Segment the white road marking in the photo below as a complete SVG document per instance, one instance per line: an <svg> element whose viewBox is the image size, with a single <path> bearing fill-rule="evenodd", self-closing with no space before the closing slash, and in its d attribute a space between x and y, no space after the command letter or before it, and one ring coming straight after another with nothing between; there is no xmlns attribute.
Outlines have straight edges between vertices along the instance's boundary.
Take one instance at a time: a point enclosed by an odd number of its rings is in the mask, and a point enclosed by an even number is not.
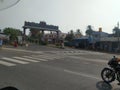
<svg viewBox="0 0 120 90"><path fill-rule="evenodd" d="M13 57L13 58L22 60L32 62L39 62L41 61L33 60L21 57Z"/></svg>
<svg viewBox="0 0 120 90"><path fill-rule="evenodd" d="M8 50L17 51L24 52L33 53L42 54L44 52L38 51L32 51L20 49L9 48L5 48L4 46L4 49Z"/></svg>
<svg viewBox="0 0 120 90"><path fill-rule="evenodd" d="M49 61L44 59L34 57L26 56L22 56L26 58L34 59L42 61Z"/></svg>
<svg viewBox="0 0 120 90"><path fill-rule="evenodd" d="M9 62L4 61L0 61L0 64L6 66L15 66L17 65Z"/></svg>
<svg viewBox="0 0 120 90"><path fill-rule="evenodd" d="M88 74L87 74L80 72L76 72L64 69L66 70L63 71L71 74L78 75L84 77L90 78L94 79L101 80L101 78Z"/></svg>
<svg viewBox="0 0 120 90"><path fill-rule="evenodd" d="M69 51L47 51L49 52L53 52L51 53L57 54L70 55L74 55L85 54L89 54L100 55L107 54L105 53L95 52L89 51L85 51L79 50L81 51L77 50L71 50Z"/></svg>
<svg viewBox="0 0 120 90"><path fill-rule="evenodd" d="M48 55L50 56L44 55L33 55L31 56L36 57L46 59L51 60L58 59L58 57L52 56Z"/></svg>
<svg viewBox="0 0 120 90"><path fill-rule="evenodd" d="M88 61L96 62L101 63L107 63L109 61L98 59L92 59L88 58L90 59L87 58L74 56L69 56L72 58L81 60Z"/></svg>
<svg viewBox="0 0 120 90"><path fill-rule="evenodd" d="M24 64L28 64L28 62L26 62L14 59L10 58L3 57L2 59L5 60L17 63Z"/></svg>

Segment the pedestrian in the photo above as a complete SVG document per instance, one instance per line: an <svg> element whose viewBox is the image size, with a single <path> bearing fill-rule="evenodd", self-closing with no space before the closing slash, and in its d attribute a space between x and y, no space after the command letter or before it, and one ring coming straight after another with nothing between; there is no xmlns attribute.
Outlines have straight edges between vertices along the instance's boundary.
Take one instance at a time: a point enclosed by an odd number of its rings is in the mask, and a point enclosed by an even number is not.
<svg viewBox="0 0 120 90"><path fill-rule="evenodd" d="M14 42L14 47L17 47L18 45L16 39Z"/></svg>
<svg viewBox="0 0 120 90"><path fill-rule="evenodd" d="M29 44L26 40L25 46L28 47L29 45Z"/></svg>
<svg viewBox="0 0 120 90"><path fill-rule="evenodd" d="M61 46L64 50L64 42L65 41L61 40Z"/></svg>

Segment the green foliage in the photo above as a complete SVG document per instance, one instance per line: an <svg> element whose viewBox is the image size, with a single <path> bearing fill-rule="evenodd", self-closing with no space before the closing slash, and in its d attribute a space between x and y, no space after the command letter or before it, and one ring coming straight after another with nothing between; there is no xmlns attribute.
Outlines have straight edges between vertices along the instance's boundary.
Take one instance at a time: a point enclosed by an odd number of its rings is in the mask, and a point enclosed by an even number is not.
<svg viewBox="0 0 120 90"><path fill-rule="evenodd" d="M120 29L118 27L114 27L113 32L114 36L116 37L120 37Z"/></svg>
<svg viewBox="0 0 120 90"><path fill-rule="evenodd" d="M86 35L87 35L91 36L93 32L92 27L93 26L89 25L87 26Z"/></svg>
<svg viewBox="0 0 120 90"><path fill-rule="evenodd" d="M79 35L81 33L80 29L77 29L76 31Z"/></svg>
<svg viewBox="0 0 120 90"><path fill-rule="evenodd" d="M12 41L17 39L17 35L18 36L22 35L22 31L21 31L18 29L11 28L9 27L10 28L5 28L3 31L5 34L10 36L10 40Z"/></svg>
<svg viewBox="0 0 120 90"><path fill-rule="evenodd" d="M54 44L57 46L60 46L60 44L58 43Z"/></svg>
<svg viewBox="0 0 120 90"><path fill-rule="evenodd" d="M41 32L38 30L31 29L31 31L30 29L31 34L30 38L37 39L42 37L43 36L42 32Z"/></svg>
<svg viewBox="0 0 120 90"><path fill-rule="evenodd" d="M83 36L83 35L80 29L77 29L76 32L77 35L82 36Z"/></svg>
<svg viewBox="0 0 120 90"><path fill-rule="evenodd" d="M46 41L42 41L41 40L40 45L48 45L48 42Z"/></svg>
<svg viewBox="0 0 120 90"><path fill-rule="evenodd" d="M65 40L70 41L72 41L75 37L72 29L70 32L71 33L68 33L65 39Z"/></svg>

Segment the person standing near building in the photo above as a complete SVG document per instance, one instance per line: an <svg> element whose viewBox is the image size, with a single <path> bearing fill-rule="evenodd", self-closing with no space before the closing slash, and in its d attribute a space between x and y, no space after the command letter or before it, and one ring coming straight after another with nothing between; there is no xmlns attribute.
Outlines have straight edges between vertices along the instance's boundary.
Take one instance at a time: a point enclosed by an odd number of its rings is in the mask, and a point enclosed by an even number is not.
<svg viewBox="0 0 120 90"><path fill-rule="evenodd" d="M0 40L0 49L2 49L3 41L1 37Z"/></svg>
<svg viewBox="0 0 120 90"><path fill-rule="evenodd" d="M18 45L16 39L14 42L14 47L17 47Z"/></svg>
<svg viewBox="0 0 120 90"><path fill-rule="evenodd" d="M64 48L64 42L65 41L61 40L61 48L65 49Z"/></svg>

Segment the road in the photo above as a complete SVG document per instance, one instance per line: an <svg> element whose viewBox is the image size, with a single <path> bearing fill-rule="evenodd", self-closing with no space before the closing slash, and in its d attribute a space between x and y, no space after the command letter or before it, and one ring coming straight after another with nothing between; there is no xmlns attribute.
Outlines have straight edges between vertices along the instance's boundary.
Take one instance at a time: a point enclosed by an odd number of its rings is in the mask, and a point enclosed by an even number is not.
<svg viewBox="0 0 120 90"><path fill-rule="evenodd" d="M12 86L16 87L21 90L120 90L120 86L117 86L117 82L114 82L109 85L105 84L101 79L100 73L103 68L107 66L107 63L109 59L111 59L114 54L102 53L98 52L81 50L77 49L65 48L67 49L60 49L51 47L30 45L32 46L26 47L14 48L10 47L4 48L0 51L0 88L7 86ZM120 57L119 55L115 55L119 57Z"/></svg>

